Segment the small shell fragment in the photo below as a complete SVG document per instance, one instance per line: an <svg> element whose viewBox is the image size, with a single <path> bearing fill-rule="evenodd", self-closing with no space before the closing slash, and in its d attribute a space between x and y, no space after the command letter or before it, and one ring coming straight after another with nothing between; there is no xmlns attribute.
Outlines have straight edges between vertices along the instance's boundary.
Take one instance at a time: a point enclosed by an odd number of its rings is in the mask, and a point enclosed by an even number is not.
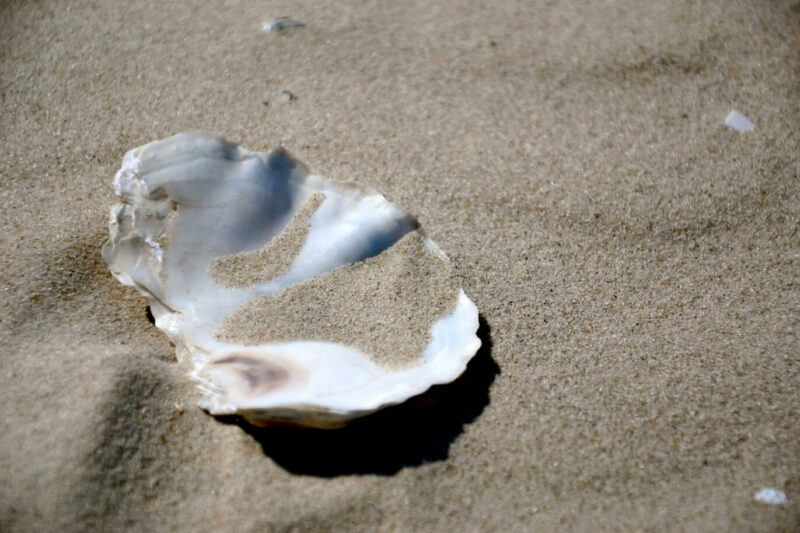
<svg viewBox="0 0 800 533"><path fill-rule="evenodd" d="M736 110L732 110L725 119L725 124L732 129L741 132L745 132L753 130L755 126L749 119L737 111Z"/></svg>
<svg viewBox="0 0 800 533"><path fill-rule="evenodd" d="M296 97L293 93L286 89L280 89L277 94L280 101L285 103L293 100L297 98Z"/></svg>
<svg viewBox="0 0 800 533"><path fill-rule="evenodd" d="M755 494L754 498L760 502L772 505L779 505L788 503L788 499L785 493L779 490L772 488L764 488Z"/></svg>
<svg viewBox="0 0 800 533"><path fill-rule="evenodd" d="M305 24L287 17L277 17L267 21L262 24L262 31L266 33L281 32L286 30L305 27Z"/></svg>
<svg viewBox="0 0 800 533"><path fill-rule="evenodd" d="M184 133L128 151L113 182L120 204L111 209L110 238L101 251L114 276L124 284L135 287L148 299L156 325L175 343L178 359L192 363L190 375L204 395L199 405L213 415L239 415L255 425L286 423L324 428L339 427L353 419L419 395L433 385L451 382L460 375L479 347L477 309L456 282L445 254L420 231L417 221L376 193L352 184L334 183L314 175L280 148L267 153L250 152L218 136L201 133Z"/></svg>

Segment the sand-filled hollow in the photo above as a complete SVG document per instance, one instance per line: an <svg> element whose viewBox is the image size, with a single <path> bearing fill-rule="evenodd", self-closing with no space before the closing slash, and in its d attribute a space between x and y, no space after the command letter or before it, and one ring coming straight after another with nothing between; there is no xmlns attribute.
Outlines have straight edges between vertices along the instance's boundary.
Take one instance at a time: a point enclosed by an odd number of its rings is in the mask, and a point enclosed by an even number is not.
<svg viewBox="0 0 800 533"><path fill-rule="evenodd" d="M316 193L308 198L297 210L285 230L258 250L214 258L209 267L215 281L228 288L249 286L255 284L267 282L278 277L287 271L302 248L310 227L310 219L324 200L324 194Z"/></svg>
<svg viewBox="0 0 800 533"><path fill-rule="evenodd" d="M286 289L275 295L266 296L249 302L224 321L217 336L224 341L255 345L303 340L333 342L354 347L382 366L395 367L412 364L419 359L431 337L431 326L455 308L458 286L448 265L425 248L424 239L416 232L411 232L381 254L356 264L347 265Z"/></svg>

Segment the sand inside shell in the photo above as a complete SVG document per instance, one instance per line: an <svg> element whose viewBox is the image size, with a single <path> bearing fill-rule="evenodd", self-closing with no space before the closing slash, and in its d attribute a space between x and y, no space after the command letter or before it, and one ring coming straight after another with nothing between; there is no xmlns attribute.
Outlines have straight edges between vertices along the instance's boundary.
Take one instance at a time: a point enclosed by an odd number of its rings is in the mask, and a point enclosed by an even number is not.
<svg viewBox="0 0 800 533"><path fill-rule="evenodd" d="M324 200L325 196L321 193L315 193L308 198L297 211L285 230L259 250L214 258L209 267L213 279L218 283L228 288L238 288L271 281L287 271L302 248L309 230L311 217Z"/></svg>
<svg viewBox="0 0 800 533"><path fill-rule="evenodd" d="M411 365L418 361L430 339L431 327L436 321L452 312L457 301L458 287L450 266L426 249L424 238L414 230L380 255L356 264L346 265L302 283L290 287L274 295L262 297L247 303L224 321L217 333L220 340L251 345L305 340L341 343L358 349L379 365L389 368L397 368Z"/></svg>

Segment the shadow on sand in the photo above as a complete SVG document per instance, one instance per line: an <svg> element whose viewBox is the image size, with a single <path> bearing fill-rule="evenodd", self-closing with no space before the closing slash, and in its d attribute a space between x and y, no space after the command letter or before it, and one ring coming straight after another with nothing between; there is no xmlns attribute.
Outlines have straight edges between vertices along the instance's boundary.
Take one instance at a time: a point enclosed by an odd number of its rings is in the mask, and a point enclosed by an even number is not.
<svg viewBox="0 0 800 533"><path fill-rule="evenodd" d="M489 325L481 315L478 334L483 344L464 372L455 382L445 385L438 385L400 405L391 407L352 422L346 428L329 430L288 427L254 427L237 418L219 419L225 423L237 424L261 444L265 454L286 470L292 473L325 477L352 474L371 474L392 475L402 468L447 459L450 444L463 432L463 426L477 418L489 403L489 387L501 371L491 356L492 344Z"/></svg>

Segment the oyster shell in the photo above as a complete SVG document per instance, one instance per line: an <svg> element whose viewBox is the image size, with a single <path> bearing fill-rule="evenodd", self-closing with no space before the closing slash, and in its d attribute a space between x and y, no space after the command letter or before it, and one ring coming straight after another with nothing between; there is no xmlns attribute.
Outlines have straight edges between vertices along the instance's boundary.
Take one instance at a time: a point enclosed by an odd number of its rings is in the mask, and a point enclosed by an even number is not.
<svg viewBox="0 0 800 533"><path fill-rule="evenodd" d="M191 377L203 393L200 406L215 415L240 415L254 425L288 423L323 428L340 426L353 419L407 399L459 376L479 347L477 308L455 282L446 256L420 230L415 220L378 194L351 184L332 183L314 175L280 148L263 154L250 152L218 136L202 133L184 133L128 151L113 183L121 203L111 209L110 238L101 252L116 279L139 290L149 301L156 325L175 343L178 359L192 361Z"/></svg>

